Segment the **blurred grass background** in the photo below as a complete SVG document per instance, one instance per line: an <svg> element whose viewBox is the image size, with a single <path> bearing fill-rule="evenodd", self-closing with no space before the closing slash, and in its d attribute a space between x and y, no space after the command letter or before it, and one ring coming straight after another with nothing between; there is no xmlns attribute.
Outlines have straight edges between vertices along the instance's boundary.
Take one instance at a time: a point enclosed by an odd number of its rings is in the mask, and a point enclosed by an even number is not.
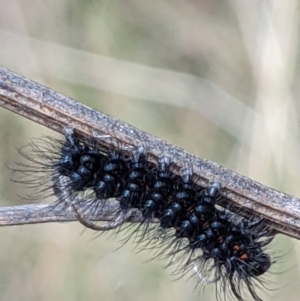
<svg viewBox="0 0 300 301"><path fill-rule="evenodd" d="M300 2L296 0L188 0L184 1L146 0L88 0L0 0L0 65L10 69L103 112L111 115L201 156L284 192L299 196L300 159L299 118L300 114L299 33ZM118 240L108 239L108 235L95 238L95 233L87 230L82 234L82 226L72 223L0 228L0 300L90 300L215 300L213 287L207 286L204 294L194 289L195 282L182 280L175 282L170 269L162 270L163 262L155 260L143 265L150 257L146 251L135 255L131 243L118 250ZM55 133L0 108L0 173L1 206L24 204L24 200L18 196L28 193L20 186L10 182L11 174L3 164L11 165L20 159L16 150L22 146L31 138L47 134L55 137ZM285 237L278 237L272 245L272 252L284 256L265 277L273 289L262 295L264 300L299 300L299 243Z"/></svg>

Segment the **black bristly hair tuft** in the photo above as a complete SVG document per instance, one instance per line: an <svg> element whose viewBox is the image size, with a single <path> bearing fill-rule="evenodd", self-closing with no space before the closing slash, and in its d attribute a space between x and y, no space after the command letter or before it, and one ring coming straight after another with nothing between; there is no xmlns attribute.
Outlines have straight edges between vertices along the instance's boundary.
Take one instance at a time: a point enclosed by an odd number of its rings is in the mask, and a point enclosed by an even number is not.
<svg viewBox="0 0 300 301"><path fill-rule="evenodd" d="M172 168L172 159L163 156L155 162L149 159L146 149L142 146L137 149L126 148L119 144L113 143L114 147L92 138L82 139L76 136L71 129L67 129L65 141L48 138L32 141L29 152L27 148L21 150L21 154L26 158L28 163L20 165L21 172L26 177L22 181L37 188L39 197L48 190L57 197L57 203L69 201L77 215L79 221L86 227L100 231L106 231L121 226L132 209L139 210L145 220L134 229L137 243L157 250L157 256L167 258L169 265L176 265L176 272L180 275L190 272L196 277L199 285L215 283L218 297L232 295L238 300L244 300L244 296L247 291L255 301L261 301L255 290L263 281L259 278L268 271L272 263L271 257L265 253L264 248L274 238L264 219L257 217L247 221L237 214L221 208L220 204L223 197L221 184L217 182L208 183L206 188L195 183L192 168L184 168L179 176ZM103 226L92 221L82 214L76 204L73 196L84 195L93 210L97 210L112 198L119 202L119 208L114 212L115 220ZM61 188L59 178L66 178L66 185ZM154 219L158 220L156 224L149 223Z"/></svg>

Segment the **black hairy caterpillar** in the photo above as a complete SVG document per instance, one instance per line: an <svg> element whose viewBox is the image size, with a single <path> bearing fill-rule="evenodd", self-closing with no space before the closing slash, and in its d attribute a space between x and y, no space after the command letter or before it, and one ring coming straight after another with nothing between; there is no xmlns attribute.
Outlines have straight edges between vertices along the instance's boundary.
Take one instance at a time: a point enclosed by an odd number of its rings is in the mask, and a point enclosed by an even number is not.
<svg viewBox="0 0 300 301"><path fill-rule="evenodd" d="M139 243L150 244L149 248L157 248L157 256L166 257L170 264L179 265L176 272L182 274L191 270L202 284L215 283L218 289L218 297L223 292L225 297L229 291L237 300L244 300L244 289L248 291L255 301L261 300L256 292L256 286L262 283L258 277L268 271L272 263L271 257L262 250L273 238L271 231L260 218L248 221L218 206L222 198L220 194L222 188L218 182L209 183L206 188L193 183L191 168L183 169L181 177L172 171L172 161L164 156L156 162L151 162L147 156L147 151L142 147L134 150L120 146L116 148L108 147L92 138L81 139L75 135L71 129L66 129L66 141L46 138L34 141L31 145L31 151L24 149L20 151L30 163L22 166L22 172L25 176L24 182L37 188L37 195L43 195L47 191L54 191L59 203L69 201L77 214L78 220L87 227L96 230L103 231L118 227L124 223L126 215L133 209L137 209L143 214L144 222L135 229L136 239ZM82 215L74 202L74 196L82 192L95 210L113 197L119 202L119 208L115 211L116 220L103 226L94 223ZM158 224L150 225L152 219L158 220ZM65 179L65 183L61 185L61 179Z"/></svg>

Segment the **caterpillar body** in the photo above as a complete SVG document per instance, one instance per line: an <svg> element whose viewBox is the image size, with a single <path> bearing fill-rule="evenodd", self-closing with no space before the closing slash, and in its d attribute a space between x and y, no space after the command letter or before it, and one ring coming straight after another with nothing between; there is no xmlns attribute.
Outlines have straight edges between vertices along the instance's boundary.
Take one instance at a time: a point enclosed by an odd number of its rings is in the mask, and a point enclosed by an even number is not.
<svg viewBox="0 0 300 301"><path fill-rule="evenodd" d="M204 188L194 182L192 168L184 168L180 175L174 172L171 159L163 156L156 161L150 160L146 149L142 146L136 149L125 148L124 146L112 147L92 138L81 139L71 129L67 129L64 141L48 138L34 140L30 145L30 151L26 148L20 151L28 163L21 166L26 183L36 187L36 192L39 196L49 192L56 195L58 203L69 201L80 222L87 227L101 232L120 227L125 221L131 210L139 210L143 217L143 222L135 228L136 243L145 244L147 248L155 248L158 256L166 258L179 274L192 273L199 285L215 284L218 298L225 298L230 295L242 301L249 292L254 301L262 301L255 290L262 284L261 277L268 271L273 262L270 256L265 252L265 248L274 237L263 219L258 217L248 220L219 206L223 198L220 182L210 182ZM75 197L82 194L95 210L99 208L112 199L117 200L119 205L114 214L115 220L103 226L92 221L82 214L74 201ZM61 188L58 180L62 178L66 179L66 184ZM155 224L150 223L153 219L158 220Z"/></svg>

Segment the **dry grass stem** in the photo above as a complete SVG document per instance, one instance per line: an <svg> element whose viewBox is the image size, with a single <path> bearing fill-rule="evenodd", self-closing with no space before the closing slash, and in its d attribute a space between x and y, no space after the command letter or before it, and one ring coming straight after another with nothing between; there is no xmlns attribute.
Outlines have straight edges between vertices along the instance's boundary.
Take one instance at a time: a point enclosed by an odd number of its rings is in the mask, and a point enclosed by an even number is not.
<svg viewBox="0 0 300 301"><path fill-rule="evenodd" d="M76 215L68 204L46 204L41 205L27 204L29 205L13 206L0 208L0 226L9 226L31 224L57 222L68 222L77 221ZM77 204L84 213L86 215L93 221L102 221L109 222L114 220L113 209L117 208L118 202L107 202L105 206L101 207L98 211L90 210L90 208L84 200L78 200ZM143 221L142 217L139 211L133 210L126 221L132 223L138 223Z"/></svg>
<svg viewBox="0 0 300 301"><path fill-rule="evenodd" d="M150 158L154 159L163 155L172 158L179 174L180 169L188 165L193 168L195 182L201 185L206 185L210 181L220 181L224 188L221 194L228 199L228 205L232 206L233 211L237 210L248 212L265 217L277 231L300 239L300 200L296 198L270 188L207 160L199 158L181 149L111 117L96 111L54 91L3 68L0 68L0 105L5 108L58 132L62 133L65 127L70 126L80 135L85 136L91 135L96 138L105 135L109 135L121 144L136 147L142 145L149 150ZM69 212L55 212L52 221L51 216L35 220L35 222L68 221L75 217ZM14 214L19 221L22 207L17 207L15 212L11 206L9 210L2 209L0 213L3 226L6 221L4 215L9 214L7 225L13 224ZM23 213L38 210L43 210L48 207L32 205L24 209Z"/></svg>

